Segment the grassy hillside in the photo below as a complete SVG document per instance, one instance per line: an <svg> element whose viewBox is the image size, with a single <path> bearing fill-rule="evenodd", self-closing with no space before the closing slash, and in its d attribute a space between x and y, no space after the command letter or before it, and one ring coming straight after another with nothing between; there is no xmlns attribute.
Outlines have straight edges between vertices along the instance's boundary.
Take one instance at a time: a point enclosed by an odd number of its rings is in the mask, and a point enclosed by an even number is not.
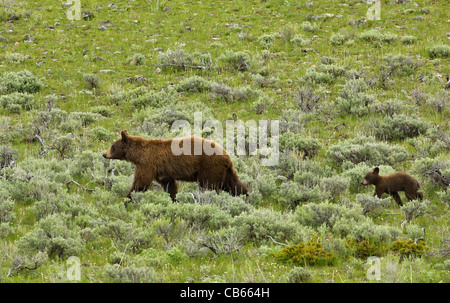
<svg viewBox="0 0 450 303"><path fill-rule="evenodd" d="M450 115L449 90L445 90L446 74L450 74L450 6L448 1L381 1L381 20L367 20L367 1L117 1L113 2L81 0L81 20L69 20L68 15L74 4L49 0L31 1L0 0L0 282L57 282L70 280L73 261L81 264L81 282L450 282L450 232L449 228L450 180ZM179 134L170 131L173 122L182 118L194 125L194 112L202 112L203 122L212 118L225 125L227 120L279 121L279 160L277 166L261 166L262 155L232 156L238 175L251 191L248 198L200 190L195 183L180 183L177 204L155 184L153 190L133 195L133 203L124 206L135 168L129 163L104 159L100 156L124 131L147 138L169 138ZM374 186L361 187L362 176L377 165L382 175L404 170L420 181L425 200L407 202L404 193L399 193L405 205L399 207L391 197L373 198ZM380 280L368 278L369 256L380 258ZM203 128L205 138L216 129Z"/></svg>

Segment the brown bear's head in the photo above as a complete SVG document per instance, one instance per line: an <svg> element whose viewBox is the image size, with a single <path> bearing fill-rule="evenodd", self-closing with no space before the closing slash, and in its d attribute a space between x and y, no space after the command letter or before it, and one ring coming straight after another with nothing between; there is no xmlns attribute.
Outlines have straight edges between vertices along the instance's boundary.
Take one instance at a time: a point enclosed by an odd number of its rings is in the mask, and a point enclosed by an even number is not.
<svg viewBox="0 0 450 303"><path fill-rule="evenodd" d="M112 159L125 160L126 153L128 146L129 140L129 136L126 130L123 130L121 134L122 138L113 143L112 145L102 156L107 159Z"/></svg>
<svg viewBox="0 0 450 303"><path fill-rule="evenodd" d="M380 168L376 167L370 171L366 174L361 182L361 185L368 185L375 184L376 180L379 175L379 169Z"/></svg>

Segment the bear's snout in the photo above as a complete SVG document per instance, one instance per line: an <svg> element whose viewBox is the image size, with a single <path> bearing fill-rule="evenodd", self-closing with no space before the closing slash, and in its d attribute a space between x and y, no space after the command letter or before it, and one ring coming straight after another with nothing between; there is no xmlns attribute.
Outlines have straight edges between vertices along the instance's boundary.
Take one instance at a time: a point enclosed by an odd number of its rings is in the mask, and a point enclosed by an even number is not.
<svg viewBox="0 0 450 303"><path fill-rule="evenodd" d="M101 155L105 158L107 158L107 157L106 153L104 153Z"/></svg>

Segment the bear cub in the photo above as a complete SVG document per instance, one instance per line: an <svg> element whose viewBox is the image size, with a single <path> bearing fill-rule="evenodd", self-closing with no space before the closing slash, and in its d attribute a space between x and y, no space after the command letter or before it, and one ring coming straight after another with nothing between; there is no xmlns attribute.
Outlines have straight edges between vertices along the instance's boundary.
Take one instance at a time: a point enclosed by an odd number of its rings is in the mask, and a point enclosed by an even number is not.
<svg viewBox="0 0 450 303"><path fill-rule="evenodd" d="M383 176L379 175L379 169L377 166L366 174L361 182L361 185L375 185L375 191L374 196L377 195L380 199L383 193L390 194L401 207L403 205L402 201L398 193L400 191L404 191L406 196L409 201L414 200L418 198L423 199L423 193L419 192L418 191L420 187L419 182L410 175L406 173L402 172L398 172Z"/></svg>

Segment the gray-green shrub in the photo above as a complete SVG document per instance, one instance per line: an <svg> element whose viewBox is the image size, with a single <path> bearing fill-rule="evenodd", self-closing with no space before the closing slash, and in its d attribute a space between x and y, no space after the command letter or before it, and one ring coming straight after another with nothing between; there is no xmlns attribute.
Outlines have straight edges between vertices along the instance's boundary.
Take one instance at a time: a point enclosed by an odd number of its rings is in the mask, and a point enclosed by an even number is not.
<svg viewBox="0 0 450 303"><path fill-rule="evenodd" d="M330 146L325 156L335 165L341 166L347 161L356 164L363 162L369 165L374 166L384 164L391 165L405 161L409 158L408 152L402 147L381 142L377 142L373 137L359 136L352 139L340 142L334 145Z"/></svg>
<svg viewBox="0 0 450 303"><path fill-rule="evenodd" d="M392 116L387 116L382 122L378 123L378 120L373 126L376 137L382 140L387 140L391 141L396 140L402 140L407 138L411 138L419 136L425 134L430 126L428 122L418 118L414 116L407 116L403 114L395 114Z"/></svg>
<svg viewBox="0 0 450 303"><path fill-rule="evenodd" d="M434 59L435 58L445 58L450 57L450 46L442 44L443 45L436 45L428 48L428 53L430 57L430 58Z"/></svg>
<svg viewBox="0 0 450 303"><path fill-rule="evenodd" d="M4 74L0 79L0 92L5 93L12 93L16 92L21 93L28 93L32 94L37 92L41 90L44 84L37 78L28 70L24 70L17 72L8 72Z"/></svg>

